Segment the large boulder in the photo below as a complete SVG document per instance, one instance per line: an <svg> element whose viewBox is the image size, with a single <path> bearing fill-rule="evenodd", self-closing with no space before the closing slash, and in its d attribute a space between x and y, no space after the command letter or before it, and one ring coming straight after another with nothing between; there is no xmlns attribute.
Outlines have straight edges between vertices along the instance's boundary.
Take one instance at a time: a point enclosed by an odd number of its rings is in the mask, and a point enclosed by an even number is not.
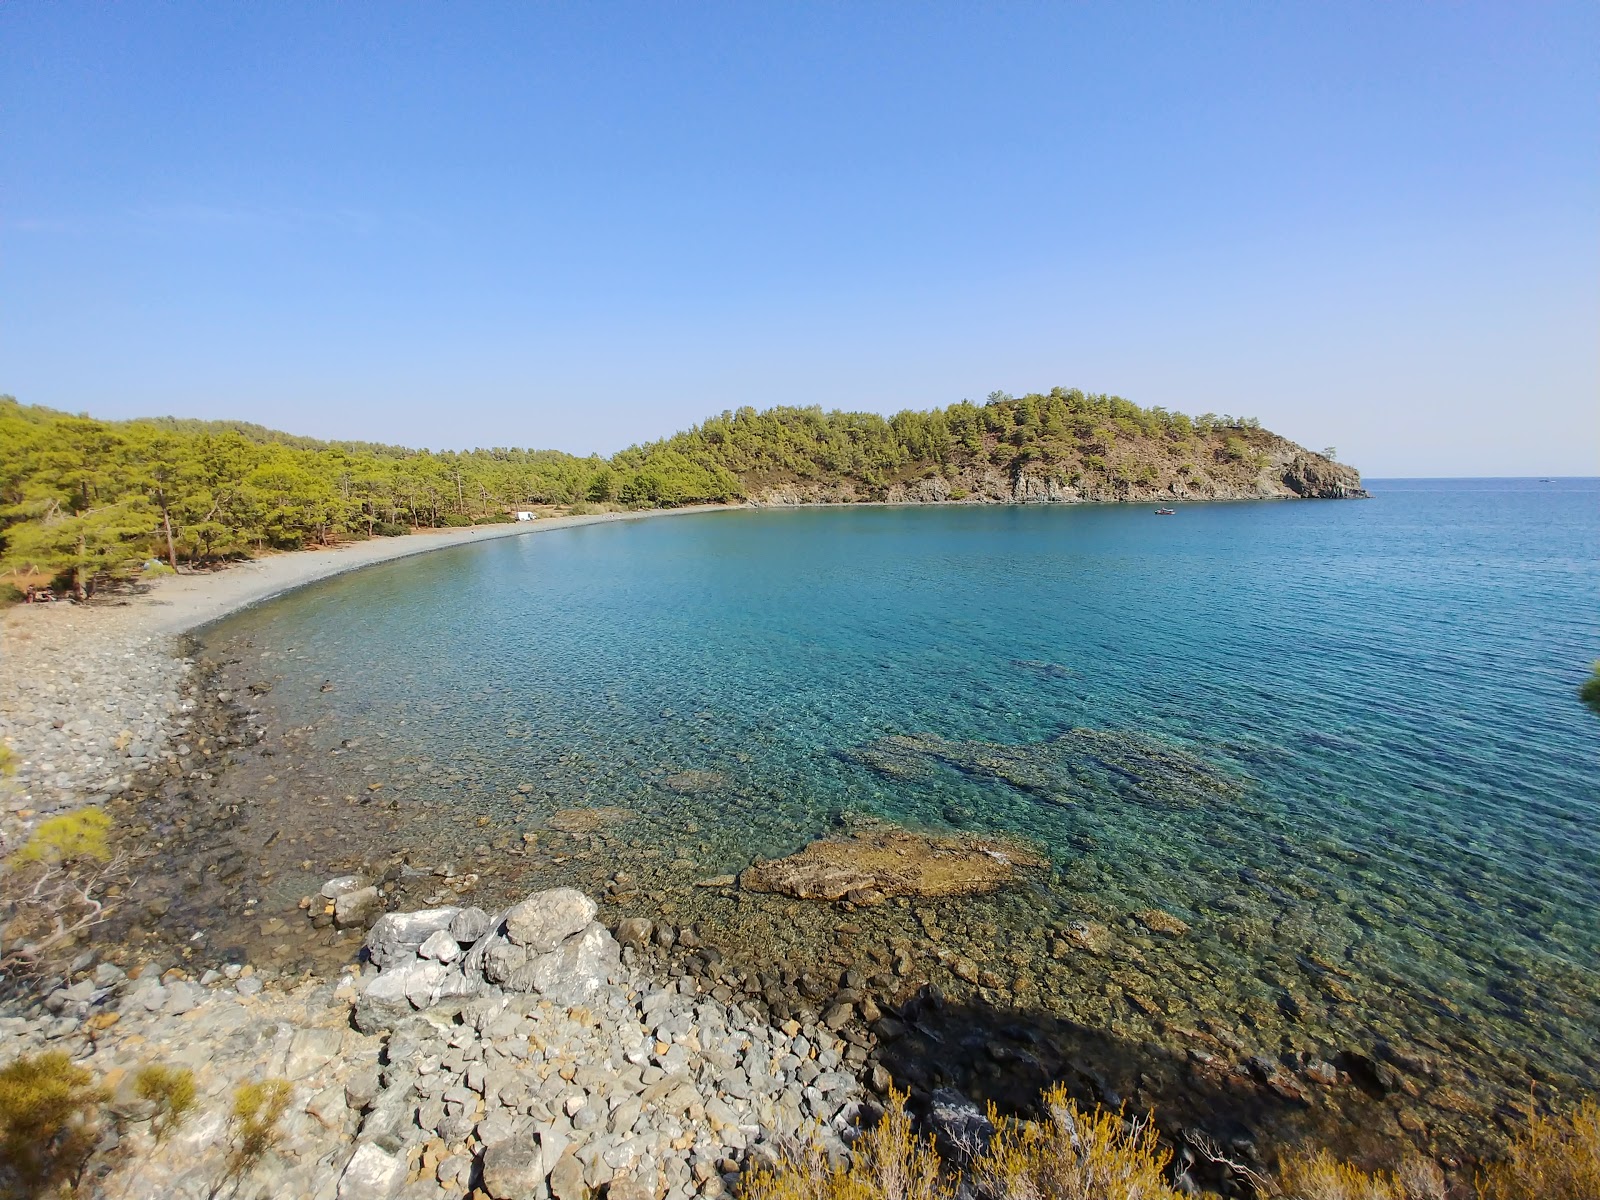
<svg viewBox="0 0 1600 1200"><path fill-rule="evenodd" d="M544 1193L546 1175L541 1147L530 1137L508 1139L488 1146L482 1158L482 1189L495 1200L528 1200Z"/></svg>
<svg viewBox="0 0 1600 1200"><path fill-rule="evenodd" d="M338 1200L390 1200L398 1194L406 1181L407 1163L404 1158L387 1152L369 1141L359 1146L347 1165L337 1187Z"/></svg>
<svg viewBox="0 0 1600 1200"><path fill-rule="evenodd" d="M373 927L366 944L369 959L380 967L379 973L367 980L357 1001L354 1022L364 1033L389 1029L416 1009L427 1008L447 1000L472 998L495 986L509 992L536 993L564 1006L589 1001L620 964L620 947L608 931L592 919L597 907L588 897L568 887L533 894L496 920L479 911L447 908L384 915ZM478 935L474 949L462 956L460 948L471 935Z"/></svg>
<svg viewBox="0 0 1600 1200"><path fill-rule="evenodd" d="M407 913L388 913L377 919L369 932L365 945L369 959L381 969L413 958L430 935L440 930L448 930L462 910L456 907L443 907Z"/></svg>
<svg viewBox="0 0 1600 1200"><path fill-rule="evenodd" d="M339 894L334 900L334 924L341 929L365 926L373 922L383 913L383 901L376 886L369 885Z"/></svg>
<svg viewBox="0 0 1600 1200"><path fill-rule="evenodd" d="M358 997L354 1014L355 1025L365 1034L388 1029L420 1007L426 1007L434 1001L449 969L442 964L414 959L384 971L369 980Z"/></svg>
<svg viewBox="0 0 1600 1200"><path fill-rule="evenodd" d="M507 912L504 923L506 935L513 944L527 948L531 952L547 953L555 950L569 937L582 931L592 922L597 911L596 903L577 890L570 888L557 888L533 894Z"/></svg>
<svg viewBox="0 0 1600 1200"><path fill-rule="evenodd" d="M488 947L484 957L484 974L488 981L512 992L537 993L556 1003L568 1005L585 1002L603 985L620 960L620 948L614 938L598 923L592 922L578 933L566 939L554 950L542 955L508 942L499 942Z"/></svg>
<svg viewBox="0 0 1600 1200"><path fill-rule="evenodd" d="M620 948L606 929L598 923L591 923L580 933L564 941L559 948L551 953L529 960L528 973L532 989L556 1004L569 1005L587 1002L603 984L620 962Z"/></svg>

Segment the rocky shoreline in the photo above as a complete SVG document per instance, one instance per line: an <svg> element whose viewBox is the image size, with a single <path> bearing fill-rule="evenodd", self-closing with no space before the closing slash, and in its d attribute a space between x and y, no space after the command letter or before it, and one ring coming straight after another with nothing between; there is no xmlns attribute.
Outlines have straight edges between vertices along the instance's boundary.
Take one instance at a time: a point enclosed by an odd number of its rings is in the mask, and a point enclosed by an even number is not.
<svg viewBox="0 0 1600 1200"><path fill-rule="evenodd" d="M695 975L665 973L647 949L658 941L649 923L623 922L618 938L594 921L595 903L569 888L532 895L498 917L460 907L378 916L365 940L362 962L333 981L308 980L284 990L265 986L250 966L233 963L200 972L149 965L131 974L85 953L29 1010L0 1016L0 1033L17 1055L62 1048L108 1087L110 1116L90 1165L95 1194L209 1197L228 1169L230 1105L241 1084L280 1077L293 1088L278 1142L243 1179L247 1195L426 1200L473 1195L502 1200L579 1200L600 1190L619 1200L723 1196L746 1171L810 1140L841 1154L869 1112L840 1019L774 1027L710 993ZM152 1065L194 1072L197 1109L163 1141L151 1129L158 1107L133 1087L139 1068ZM347 878L325 888L338 900L367 890Z"/></svg>
<svg viewBox="0 0 1600 1200"><path fill-rule="evenodd" d="M219 1155L229 1081L271 1068L304 1030L342 1029L330 1073L307 1077L305 1104L337 1085L345 1070L380 1062L385 1026L428 1020L449 1046L487 993L521 1020L549 1017L539 1004L596 1011L585 998L559 993L563 1006L517 982L534 977L526 954L518 962L510 932L468 988L447 969L479 948L454 937L458 953L448 962L419 941L393 962L381 951L371 960L393 1009L383 1016L352 968L368 926L421 903L462 913L475 897L518 893L519 872L537 859L541 890L563 871L579 879L603 905L596 945L578 958L605 962L596 993L619 1024L595 1025L593 1042L569 1014L549 1028L576 1053L609 1061L610 1041L631 1017L618 992L643 1018L642 997L851 1079L808 1097L809 1082L794 1064L771 1100L787 1096L781 1118L776 1109L741 1126L746 1149L776 1150L801 1122L821 1121L842 1143L847 1104L870 1104L891 1082L911 1090L918 1113L974 1112L966 1095L1024 1112L1047 1083L1063 1080L1087 1102L1157 1107L1165 1134L1179 1145L1231 1145L1234 1158L1261 1164L1274 1144L1344 1129L1371 1136L1356 1153L1403 1138L1460 1159L1468 1137L1443 1137L1415 1115L1454 1114L1462 1130L1519 1121L1526 1108L1511 1099L1495 1110L1468 1088L1447 1047L1419 1055L1409 1044L1339 1042L1317 1052L1165 1011L1124 968L1187 928L1160 912L1142 913L1124 928L1110 916L1037 931L1030 949L1104 980L1108 1003L1126 1002L1189 1043L1186 1054L1143 1036L1142 1026L1065 1020L1031 1001L1020 982L1033 963L1005 956L1017 971L970 948L993 933L978 915L930 905L907 905L920 892L899 876L837 876L838 863L820 862L827 884L787 881L769 896L731 876L703 879L692 891L768 921L817 890L842 930L870 914L912 916L921 932L907 953L899 943L849 947L852 963L757 964L693 912L645 921L636 879L594 866L611 855L602 809L571 809L569 830L552 820L534 845L512 830L488 830L470 855L421 860L402 848L371 855L366 848L339 868L367 874L318 891L284 864L313 854L320 871L331 866L332 823L319 830L316 806L357 814L360 820L398 830L401 779L352 795L303 797L307 804L276 820L277 792L248 795L217 785L237 763L246 791L277 774L304 793L295 729L276 727L267 700L274 682L255 662L231 668L183 657L175 641L148 631L149 618L170 616L137 602L8 613L4 696L33 715L27 723L6 726L30 740L23 769L7 786L5 828L13 846L39 816L91 801L113 813L130 856L125 882L111 884L117 907L89 950L42 989L14 992L2 1007L19 1047L64 1046L115 1075L148 1047L201 1045L233 1034L233 1007L276 1024L214 1065L238 1067L233 1077L217 1074L207 1160ZM403 1184L420 1195L481 1181L488 1142L474 1134L452 1144L435 1125L406 1126ZM924 759L1032 779L1037 764L994 746L903 739L863 751L890 774L923 768ZM332 1162L358 1145L360 1113L342 1117L338 1135L317 1133L282 1169L316 1165L318 1187L338 1186ZM750 1160L721 1142L709 1169L725 1185ZM1142 748L1094 745L1112 766ZM430 1146L434 1186L428 1192L418 1170ZM715 1194L718 1184L692 1173L690 1191ZM673 790L708 782L678 775L667 777Z"/></svg>

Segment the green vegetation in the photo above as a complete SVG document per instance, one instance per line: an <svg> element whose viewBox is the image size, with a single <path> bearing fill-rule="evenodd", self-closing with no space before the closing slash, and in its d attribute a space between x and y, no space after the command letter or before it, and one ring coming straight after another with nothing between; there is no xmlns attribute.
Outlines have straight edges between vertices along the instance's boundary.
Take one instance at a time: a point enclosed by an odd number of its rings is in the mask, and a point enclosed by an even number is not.
<svg viewBox="0 0 1600 1200"><path fill-rule="evenodd" d="M102 810L92 806L46 819L35 828L29 840L14 856L18 863L35 863L58 864L80 861L106 862L111 856L108 840L112 819Z"/></svg>
<svg viewBox="0 0 1600 1200"><path fill-rule="evenodd" d="M1579 687L1579 697L1582 702L1598 715L1600 715L1600 662L1595 662L1590 678Z"/></svg>
<svg viewBox="0 0 1600 1200"><path fill-rule="evenodd" d="M76 1180L98 1139L98 1111L106 1096L89 1071L74 1065L66 1053L57 1051L18 1058L0 1070L0 1196L21 1198L49 1195Z"/></svg>
<svg viewBox="0 0 1600 1200"><path fill-rule="evenodd" d="M1017 398L996 392L982 405L966 402L927 412L904 411L892 417L809 408L739 409L661 441L628 448L609 460L518 448L433 452L365 442L321 442L239 422L155 418L113 423L0 399L0 569L33 583L52 579L81 598L110 581L134 577L154 562L207 564L275 549L506 520L510 510L538 505L613 505L636 508L733 501L779 486L841 488L862 499L882 498L889 487L967 471L1043 471L1064 482L1118 489L1171 477L1239 481L1258 465L1269 436L1252 420L1144 409L1118 397L1058 388Z"/></svg>
<svg viewBox="0 0 1600 1200"><path fill-rule="evenodd" d="M140 1098L155 1103L156 1111L152 1118L152 1133L158 1143L180 1126L197 1104L197 1094L193 1072L186 1068L175 1068L151 1063L140 1069L135 1078L134 1084L136 1093Z"/></svg>
<svg viewBox="0 0 1600 1200"><path fill-rule="evenodd" d="M224 1173L222 1183L242 1181L276 1144L281 1134L279 1123L287 1110L292 1096L292 1087L284 1078L245 1083L236 1090L228 1124L233 1144Z"/></svg>

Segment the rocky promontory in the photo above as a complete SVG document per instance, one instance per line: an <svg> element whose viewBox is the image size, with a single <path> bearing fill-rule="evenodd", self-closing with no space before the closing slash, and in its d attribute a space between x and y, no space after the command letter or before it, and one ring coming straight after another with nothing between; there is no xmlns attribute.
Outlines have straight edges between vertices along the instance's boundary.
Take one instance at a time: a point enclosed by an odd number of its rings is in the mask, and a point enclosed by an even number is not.
<svg viewBox="0 0 1600 1200"><path fill-rule="evenodd" d="M1262 429L1239 429L1240 446L1231 454L1214 455L1199 463L1183 460L1165 443L1134 440L1105 451L1112 461L1088 467L1080 457L1021 456L1003 461L983 457L870 487L852 477L776 481L748 488L747 501L756 506L875 502L910 504L958 502L997 504L1071 503L1147 503L1299 498L1338 499L1367 497L1359 471Z"/></svg>

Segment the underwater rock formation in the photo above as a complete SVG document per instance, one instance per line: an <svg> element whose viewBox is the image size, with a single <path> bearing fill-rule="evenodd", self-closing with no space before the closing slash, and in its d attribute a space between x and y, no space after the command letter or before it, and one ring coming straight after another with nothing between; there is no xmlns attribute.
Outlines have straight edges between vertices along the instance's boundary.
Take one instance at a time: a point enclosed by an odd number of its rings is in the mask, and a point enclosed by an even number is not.
<svg viewBox="0 0 1600 1200"><path fill-rule="evenodd" d="M739 885L747 891L778 893L800 899L875 903L892 896L927 898L975 895L994 891L1015 881L1022 871L1049 867L1048 860L1018 843L964 836L921 833L890 826L872 826L846 837L817 840L793 856L752 865L739 875Z"/></svg>

